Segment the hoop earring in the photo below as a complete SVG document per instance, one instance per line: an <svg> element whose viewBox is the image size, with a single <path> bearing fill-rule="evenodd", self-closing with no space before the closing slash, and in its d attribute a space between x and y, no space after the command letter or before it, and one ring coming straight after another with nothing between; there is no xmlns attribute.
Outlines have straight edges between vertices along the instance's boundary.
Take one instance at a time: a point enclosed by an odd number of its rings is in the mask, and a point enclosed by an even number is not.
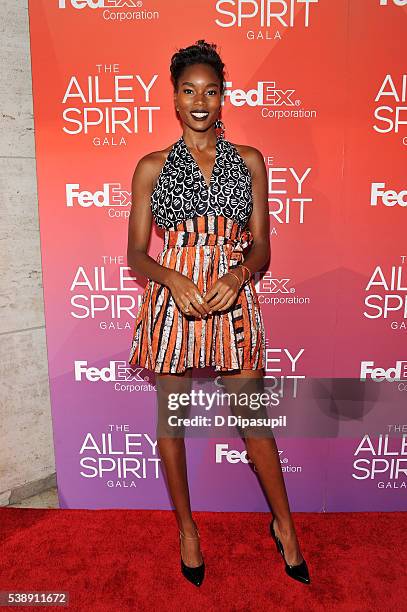
<svg viewBox="0 0 407 612"><path fill-rule="evenodd" d="M214 124L215 130L220 130L220 137L224 138L225 128L224 124L223 123L220 119L217 119Z"/></svg>

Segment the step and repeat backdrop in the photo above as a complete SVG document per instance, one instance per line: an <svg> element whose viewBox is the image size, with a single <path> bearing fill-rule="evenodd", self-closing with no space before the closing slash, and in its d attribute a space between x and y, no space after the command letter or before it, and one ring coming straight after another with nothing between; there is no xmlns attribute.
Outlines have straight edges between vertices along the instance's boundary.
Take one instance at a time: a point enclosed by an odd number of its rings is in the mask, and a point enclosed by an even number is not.
<svg viewBox="0 0 407 612"><path fill-rule="evenodd" d="M404 63L407 0L59 0L29 1L36 153L46 329L58 489L61 508L172 508L156 442L156 393L154 372L128 365L134 324L147 278L135 276L126 259L132 175L140 157L174 143L183 132L174 110L169 68L172 53L201 39L216 43L226 67L227 86L221 113L228 141L256 146L263 154L268 174L271 254L270 266L254 276L266 327L267 345L266 380L290 406L291 428L277 427L274 432L293 511L403 510L407 508L407 335L407 180L407 76ZM269 507L241 437L186 437L192 508L196 510L268 511ZM149 253L154 258L162 247L163 234L154 224Z"/></svg>

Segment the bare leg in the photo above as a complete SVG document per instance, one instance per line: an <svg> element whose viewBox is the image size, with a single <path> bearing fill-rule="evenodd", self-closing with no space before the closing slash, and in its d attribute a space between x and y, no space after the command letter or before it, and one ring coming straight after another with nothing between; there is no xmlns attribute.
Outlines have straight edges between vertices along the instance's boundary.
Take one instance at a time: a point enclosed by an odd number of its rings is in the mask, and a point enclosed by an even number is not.
<svg viewBox="0 0 407 612"><path fill-rule="evenodd" d="M291 514L277 446L274 437L251 437L248 431L245 440L248 455L255 465L275 518L275 530L284 547L285 557L288 564L296 565L302 562L302 557ZM251 393L262 393L264 388L263 370L242 370L236 373L222 372L223 382L228 393ZM237 414L253 417L264 416L255 414L250 409L250 414L247 413L247 407L236 407L232 410Z"/></svg>
<svg viewBox="0 0 407 612"><path fill-rule="evenodd" d="M182 431L169 426L167 419L169 415L186 416L181 410L172 411L168 410L168 393L190 393L192 384L192 368L181 374L156 374L157 395L158 399L157 444L161 459L164 465L164 470L170 495L174 505L178 526L186 536L196 536L196 525L192 517L188 484L185 442ZM184 562L191 567L199 566L202 562L199 539L181 538L181 552Z"/></svg>

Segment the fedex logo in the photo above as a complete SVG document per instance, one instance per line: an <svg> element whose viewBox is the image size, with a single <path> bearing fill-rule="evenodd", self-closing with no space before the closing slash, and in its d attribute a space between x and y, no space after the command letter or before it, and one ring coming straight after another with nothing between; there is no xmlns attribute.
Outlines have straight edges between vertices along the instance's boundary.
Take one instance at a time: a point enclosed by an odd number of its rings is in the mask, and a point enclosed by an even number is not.
<svg viewBox="0 0 407 612"><path fill-rule="evenodd" d="M242 89L228 89L233 83L227 82L224 96L229 98L232 105L238 107L246 105L254 107L255 106L289 107L299 105L299 101L291 99L295 92L294 89L283 90L276 87L276 81L261 81L257 83L257 87L246 91Z"/></svg>
<svg viewBox="0 0 407 612"><path fill-rule="evenodd" d="M235 449L229 450L228 444L216 444L215 451L215 463L222 463L224 459L228 463L237 463L242 462L247 464L252 462L247 453L247 449L241 452Z"/></svg>
<svg viewBox="0 0 407 612"><path fill-rule="evenodd" d="M85 190L79 191L80 184L66 184L66 203L67 207L73 207L76 202L80 207L88 208L92 206L101 207L128 207L131 203L131 192L121 189L120 183L104 183L103 188L104 189L93 192Z"/></svg>
<svg viewBox="0 0 407 612"><path fill-rule="evenodd" d="M258 293L263 293L278 294L276 293L289 294L295 292L294 288L288 286L291 280L292 279L286 278L280 278L282 279L273 278L270 271L268 271L257 281L256 286Z"/></svg>
<svg viewBox="0 0 407 612"><path fill-rule="evenodd" d="M396 362L395 367L391 367L386 370L386 369L379 367L374 367L374 361L367 361L361 362L360 381L365 380L369 376L373 380L377 382L381 382L385 380L388 382L400 381L407 378L407 361L401 360Z"/></svg>
<svg viewBox="0 0 407 612"><path fill-rule="evenodd" d="M372 183L371 188L371 195L370 202L371 206L377 206L379 202L383 203L385 206L390 207L397 205L403 207L407 207L407 190L405 189L398 192L390 189L386 190L385 187L385 183Z"/></svg>
<svg viewBox="0 0 407 612"><path fill-rule="evenodd" d="M136 8L141 6L143 4L138 0L59 0L59 5L58 5L60 9L65 9L67 2L75 9L82 9L87 7L92 9L105 8Z"/></svg>
<svg viewBox="0 0 407 612"><path fill-rule="evenodd" d="M93 366L89 366L87 361L76 360L74 363L74 378L76 382L80 382L85 379L90 383L102 381L104 382L127 381L135 381L145 382L143 377L141 376L142 368L131 368L124 360L110 361L108 366L102 368L98 368Z"/></svg>

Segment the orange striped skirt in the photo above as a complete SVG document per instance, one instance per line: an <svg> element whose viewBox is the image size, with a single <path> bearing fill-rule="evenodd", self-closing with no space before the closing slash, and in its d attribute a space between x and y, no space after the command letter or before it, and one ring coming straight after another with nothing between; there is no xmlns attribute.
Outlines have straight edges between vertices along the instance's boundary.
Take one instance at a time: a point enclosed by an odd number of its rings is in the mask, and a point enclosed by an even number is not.
<svg viewBox="0 0 407 612"><path fill-rule="evenodd" d="M161 373L182 373L189 367L200 368L211 366L217 371L265 368L265 335L264 324L253 278L240 289L235 304L223 311L215 311L204 319L185 315L177 306L168 287L150 279L145 288L134 326L133 336L128 363ZM165 229L163 249L155 260L162 266L176 270L191 278L203 296L215 281L244 260L244 249L252 243L253 238L249 230L242 230L236 221L222 216L204 215L182 221L172 230Z"/></svg>

